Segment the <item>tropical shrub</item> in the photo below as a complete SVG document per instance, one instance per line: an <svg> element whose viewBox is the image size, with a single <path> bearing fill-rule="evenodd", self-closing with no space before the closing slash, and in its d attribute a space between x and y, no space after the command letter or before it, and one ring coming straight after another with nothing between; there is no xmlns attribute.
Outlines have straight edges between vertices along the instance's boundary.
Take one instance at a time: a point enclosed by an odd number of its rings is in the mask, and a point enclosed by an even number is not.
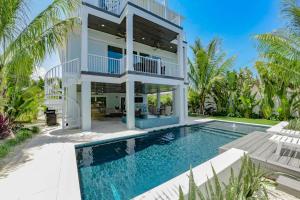
<svg viewBox="0 0 300 200"><path fill-rule="evenodd" d="M300 131L300 119L299 118L297 119L290 120L288 126L285 127L285 129L293 130Z"/></svg>
<svg viewBox="0 0 300 200"><path fill-rule="evenodd" d="M202 45L199 39L195 41L195 44L191 47L193 54L193 60L188 60L190 72L189 70L188 74L188 78L189 76L191 94L195 96L196 94L198 101L200 114L205 114L205 103L207 98L211 93L215 82L222 78L224 74L233 64L235 57L226 58L226 53L222 51L220 47L221 43L219 39L214 39L208 44L206 48ZM194 101L197 98L193 98Z"/></svg>
<svg viewBox="0 0 300 200"><path fill-rule="evenodd" d="M230 200L263 199L269 199L266 190L266 185L272 183L265 178L267 174L262 171L259 166L257 167L251 160L248 156L244 156L239 174L236 176L231 168L231 173L228 184L221 183L213 167L212 168L214 176L212 180L208 180L205 186L205 193L201 192L197 186L194 181L193 174L191 169L189 180L189 187L188 200L194 200L198 199L203 200ZM181 187L179 189L179 200L184 200L184 196Z"/></svg>
<svg viewBox="0 0 300 200"><path fill-rule="evenodd" d="M9 117L6 116L0 113L0 139L4 139L12 134L12 127L10 122Z"/></svg>
<svg viewBox="0 0 300 200"><path fill-rule="evenodd" d="M28 20L29 6L27 1L19 0L5 0L0 3L1 18L0 21L0 100L0 112L5 113L10 119L11 123L21 120L29 121L36 118L38 110L43 99L43 95L41 81L35 82L31 81L31 76L35 67L42 62L47 55L53 53L58 47L64 43L65 39L69 32L79 19L77 17L73 17L75 9L80 5L78 0L54 0L49 6L30 21Z"/></svg>

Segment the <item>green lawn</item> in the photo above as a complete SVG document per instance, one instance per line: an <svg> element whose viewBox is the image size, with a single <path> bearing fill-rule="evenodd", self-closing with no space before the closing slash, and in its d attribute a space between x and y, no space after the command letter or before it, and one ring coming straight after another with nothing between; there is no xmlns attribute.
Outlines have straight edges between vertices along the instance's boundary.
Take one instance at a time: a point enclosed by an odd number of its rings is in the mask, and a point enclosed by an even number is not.
<svg viewBox="0 0 300 200"><path fill-rule="evenodd" d="M275 125L279 123L280 121L271 120L263 119L257 119L241 118L232 117L222 116L215 116L211 117L207 117L211 119L222 120L238 122L247 123L251 123L265 125Z"/></svg>

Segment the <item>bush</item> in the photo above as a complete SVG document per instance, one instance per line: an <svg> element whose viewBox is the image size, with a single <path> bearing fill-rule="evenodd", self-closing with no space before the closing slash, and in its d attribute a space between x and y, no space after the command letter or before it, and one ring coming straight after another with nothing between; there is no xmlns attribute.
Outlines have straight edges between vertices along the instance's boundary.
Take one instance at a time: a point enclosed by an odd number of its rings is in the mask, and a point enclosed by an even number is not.
<svg viewBox="0 0 300 200"><path fill-rule="evenodd" d="M0 113L0 139L4 139L11 135L12 133L12 128L9 118L3 114Z"/></svg>
<svg viewBox="0 0 300 200"><path fill-rule="evenodd" d="M194 181L192 169L190 175L189 189L188 200L192 199L209 200L213 199L216 200L221 200L228 199L226 200L255 199L269 199L266 190L266 185L272 183L265 178L266 174L261 171L260 167L256 167L252 162L248 156L244 156L239 174L236 176L232 169L228 184L220 183L219 179L213 167L212 169L214 174L213 180L208 180L205 186L205 194L202 193L197 186ZM181 187L179 189L179 200L184 200L184 196Z"/></svg>
<svg viewBox="0 0 300 200"><path fill-rule="evenodd" d="M36 134L40 132L40 128L36 126L33 126L31 129L32 133Z"/></svg>
<svg viewBox="0 0 300 200"><path fill-rule="evenodd" d="M33 137L33 135L39 133L40 131L41 130L37 127L33 127L30 129L22 128L16 133L14 138L8 139L4 142L5 143L0 144L0 158L4 158L14 147L20 144L26 140Z"/></svg>
<svg viewBox="0 0 300 200"><path fill-rule="evenodd" d="M300 131L300 119L292 119L294 120L290 120L288 126L285 127L285 129L296 130L296 131Z"/></svg>

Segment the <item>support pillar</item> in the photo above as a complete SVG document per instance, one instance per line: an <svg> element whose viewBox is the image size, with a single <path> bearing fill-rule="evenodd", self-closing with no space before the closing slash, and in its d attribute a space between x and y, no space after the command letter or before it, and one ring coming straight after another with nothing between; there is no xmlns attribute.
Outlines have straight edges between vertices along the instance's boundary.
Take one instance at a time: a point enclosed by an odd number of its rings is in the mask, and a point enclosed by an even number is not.
<svg viewBox="0 0 300 200"><path fill-rule="evenodd" d="M133 71L133 15L132 13L128 13L126 17L126 47L127 51L126 62L126 71Z"/></svg>
<svg viewBox="0 0 300 200"><path fill-rule="evenodd" d="M82 8L81 13L81 70L84 71L88 71L88 36L88 16L84 8Z"/></svg>
<svg viewBox="0 0 300 200"><path fill-rule="evenodd" d="M130 80L127 80L126 85L126 116L127 128L130 129L134 129L135 127L135 100L134 102L135 97L135 93L134 89L135 89L134 85L134 81Z"/></svg>
<svg viewBox="0 0 300 200"><path fill-rule="evenodd" d="M178 44L177 45L177 56L179 67L179 77L184 78L183 71L184 71L183 68L184 68L183 63L183 56L184 58L183 53L183 34L182 32L178 34L177 39Z"/></svg>
<svg viewBox="0 0 300 200"><path fill-rule="evenodd" d="M161 104L160 91L158 88L157 93L157 111L160 111Z"/></svg>
<svg viewBox="0 0 300 200"><path fill-rule="evenodd" d="M83 81L81 85L81 113L82 113L81 117L82 123L82 129L83 131L87 131L91 130L91 82L89 81Z"/></svg>
<svg viewBox="0 0 300 200"><path fill-rule="evenodd" d="M184 109L185 111L184 98L184 90L183 85L179 85L176 87L175 104L175 108L176 106L175 113L175 114L178 118L179 116L179 124L184 124L185 122L185 114Z"/></svg>

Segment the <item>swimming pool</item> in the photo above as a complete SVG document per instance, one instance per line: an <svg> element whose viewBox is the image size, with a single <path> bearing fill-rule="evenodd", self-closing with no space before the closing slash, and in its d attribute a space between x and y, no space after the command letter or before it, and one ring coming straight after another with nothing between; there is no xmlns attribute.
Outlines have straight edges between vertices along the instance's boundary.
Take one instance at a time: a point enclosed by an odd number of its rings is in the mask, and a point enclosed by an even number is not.
<svg viewBox="0 0 300 200"><path fill-rule="evenodd" d="M218 148L223 145L254 131L265 131L268 127L214 121L203 124L175 128L158 131L139 137L89 146L77 146L76 151L77 161L80 183L81 192L83 200L125 200L130 199L151 189L175 177L188 170L192 166L196 166L210 159L218 154Z"/></svg>

